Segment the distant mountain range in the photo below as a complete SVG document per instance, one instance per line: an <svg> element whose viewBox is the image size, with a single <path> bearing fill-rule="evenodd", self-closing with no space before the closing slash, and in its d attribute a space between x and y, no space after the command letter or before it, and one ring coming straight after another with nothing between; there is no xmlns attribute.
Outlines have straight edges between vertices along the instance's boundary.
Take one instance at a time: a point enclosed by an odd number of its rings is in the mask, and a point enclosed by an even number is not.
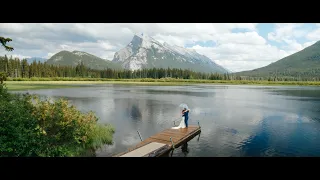
<svg viewBox="0 0 320 180"><path fill-rule="evenodd" d="M166 43L161 43L150 37L145 35L138 35L136 34L128 45L115 53L112 61L106 60L85 52L77 51L70 52L68 51L61 51L50 58L46 63L51 64L70 65L75 66L81 61L87 66L94 69L102 69L106 68L135 70L145 68L175 68L188 69L199 72L212 73L231 73L235 75L255 77L272 77L276 76L289 77L304 77L320 76L320 41L298 52L274 62L267 66L259 68L249 71L245 71L234 73L215 63L207 57L198 53L194 50L189 49L177 46L173 46ZM45 59L38 58L40 61Z"/></svg>
<svg viewBox="0 0 320 180"><path fill-rule="evenodd" d="M73 52L65 51L60 51L60 52L54 55L48 60L47 61L48 64L58 65L71 66L75 66L81 62L83 62L85 66L89 67L93 69L104 69L108 68L117 69L122 69L121 65L98 57L88 53L80 51L71 51Z"/></svg>
<svg viewBox="0 0 320 180"><path fill-rule="evenodd" d="M77 51L70 52L68 51L62 51L52 56L47 62L48 64L61 65L67 65L76 66L81 61L87 66L94 69L103 69L109 67L109 68L137 70L144 68L175 68L188 69L199 72L216 73L226 73L230 71L215 63L210 59L204 55L198 54L195 50L191 50L177 46L172 46L166 43L161 43L148 36L135 35L132 40L127 46L115 53L114 57L112 61L106 60L85 52Z"/></svg>
<svg viewBox="0 0 320 180"><path fill-rule="evenodd" d="M39 60L41 63L42 61L42 63L46 61L48 59L37 57L33 57L29 58L26 58L27 61L30 65L35 59L37 63Z"/></svg>
<svg viewBox="0 0 320 180"><path fill-rule="evenodd" d="M261 77L279 76L284 77L320 77L320 40L314 44L300 51L279 60L264 67L259 68L249 71L243 71L234 74L242 76Z"/></svg>

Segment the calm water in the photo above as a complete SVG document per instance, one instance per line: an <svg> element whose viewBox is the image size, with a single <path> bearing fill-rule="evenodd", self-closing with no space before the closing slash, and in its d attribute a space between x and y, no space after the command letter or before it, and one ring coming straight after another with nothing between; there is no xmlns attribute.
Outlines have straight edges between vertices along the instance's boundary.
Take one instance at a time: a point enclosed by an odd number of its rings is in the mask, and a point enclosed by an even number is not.
<svg viewBox="0 0 320 180"><path fill-rule="evenodd" d="M195 124L199 121L202 128L201 134L188 142L187 146L175 150L172 156L185 157L228 156L320 156L320 87L282 87L241 86L227 85L223 86L213 85L179 86L144 86L122 85L95 85L88 87L66 89L38 90L27 91L31 93L54 98L64 97L83 111L93 110L100 117L100 123L111 123L116 129L113 145L104 147L96 152L96 156L108 156L119 153L140 142L138 129L144 139L160 131L173 126L173 120L180 119L180 103L186 103L191 110L189 124Z"/></svg>

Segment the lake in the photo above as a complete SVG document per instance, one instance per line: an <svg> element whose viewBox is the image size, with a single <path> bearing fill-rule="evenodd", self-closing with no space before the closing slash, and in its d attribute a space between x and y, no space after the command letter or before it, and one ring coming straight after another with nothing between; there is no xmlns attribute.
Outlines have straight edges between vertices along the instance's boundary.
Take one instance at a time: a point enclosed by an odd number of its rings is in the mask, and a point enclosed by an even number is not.
<svg viewBox="0 0 320 180"><path fill-rule="evenodd" d="M91 85L86 87L59 89L31 90L25 92L55 99L63 97L67 99L82 111L94 111L99 118L99 123L111 123L116 129L114 136L114 144L104 147L96 152L95 156L111 156L126 150L141 141L137 132L140 132L143 140L165 129L170 128L174 125L173 121L176 120L179 124L181 111L179 105L183 103L187 104L191 110L189 124L196 124L200 123L202 130L201 134L190 141L185 146L175 149L172 154L173 157L230 157L253 156L320 156L320 87L266 86L220 85L159 86L125 85L107 84L109 85Z"/></svg>

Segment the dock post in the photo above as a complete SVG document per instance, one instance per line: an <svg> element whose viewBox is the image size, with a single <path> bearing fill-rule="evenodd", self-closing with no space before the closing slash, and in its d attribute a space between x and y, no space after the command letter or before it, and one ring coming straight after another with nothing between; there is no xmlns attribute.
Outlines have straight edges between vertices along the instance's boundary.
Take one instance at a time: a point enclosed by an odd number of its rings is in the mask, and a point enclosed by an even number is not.
<svg viewBox="0 0 320 180"><path fill-rule="evenodd" d="M137 131L141 141L143 141L139 131Z"/></svg>
<svg viewBox="0 0 320 180"><path fill-rule="evenodd" d="M198 120L198 125L201 129L200 123Z"/></svg>
<svg viewBox="0 0 320 180"><path fill-rule="evenodd" d="M201 133L200 132L197 140L198 141L199 141Z"/></svg>
<svg viewBox="0 0 320 180"><path fill-rule="evenodd" d="M174 127L176 125L174 120Z"/></svg>
<svg viewBox="0 0 320 180"><path fill-rule="evenodd" d="M172 144L173 149L175 149L175 146L172 140L172 137L170 137L170 140Z"/></svg>

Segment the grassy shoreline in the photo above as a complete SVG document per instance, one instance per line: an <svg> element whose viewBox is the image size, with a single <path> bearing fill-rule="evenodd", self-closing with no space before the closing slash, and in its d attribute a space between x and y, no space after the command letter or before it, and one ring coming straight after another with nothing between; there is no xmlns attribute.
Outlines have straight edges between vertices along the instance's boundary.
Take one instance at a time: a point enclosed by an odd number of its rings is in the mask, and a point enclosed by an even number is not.
<svg viewBox="0 0 320 180"><path fill-rule="evenodd" d="M290 85L297 86L320 86L320 81L260 81L238 80L208 80L186 79L175 79L171 78L157 79L114 79L92 78L34 78L28 79L17 78L15 79L9 79L5 82L9 90L16 90L39 89L67 88L80 87L85 85L98 84L120 84L143 85L150 85L171 86L184 85L203 84L207 84L242 85L246 85L279 86L283 85L286 86Z"/></svg>
<svg viewBox="0 0 320 180"><path fill-rule="evenodd" d="M119 81L6 81L5 83L8 88L9 91L31 90L44 89L70 88L85 87L89 85L108 84L117 84L136 85L152 85L156 86L159 85L164 86L185 85L191 85L191 83L163 82L139 82Z"/></svg>

